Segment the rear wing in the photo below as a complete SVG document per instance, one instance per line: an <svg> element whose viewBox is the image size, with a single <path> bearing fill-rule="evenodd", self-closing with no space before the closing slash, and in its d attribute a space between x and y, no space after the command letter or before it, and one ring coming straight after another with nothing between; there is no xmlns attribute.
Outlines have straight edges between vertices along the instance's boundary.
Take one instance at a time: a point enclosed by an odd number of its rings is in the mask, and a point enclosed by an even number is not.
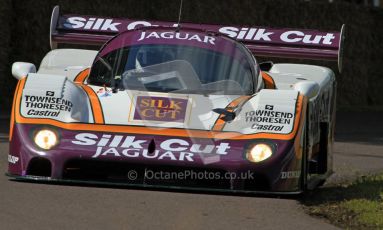
<svg viewBox="0 0 383 230"><path fill-rule="evenodd" d="M182 23L181 28L192 28L224 34L242 43L256 56L306 59L337 61L340 72L342 68L344 33L344 24L339 32L326 32L314 30L298 29L279 29L263 27L230 26L202 24ZM50 44L52 49L56 49L59 44L66 44L89 45L101 46L116 35L121 32L147 26L177 27L179 25L173 22L153 21L126 19L120 19L96 16L66 15L60 15L59 6L55 6L52 13L50 33Z"/></svg>

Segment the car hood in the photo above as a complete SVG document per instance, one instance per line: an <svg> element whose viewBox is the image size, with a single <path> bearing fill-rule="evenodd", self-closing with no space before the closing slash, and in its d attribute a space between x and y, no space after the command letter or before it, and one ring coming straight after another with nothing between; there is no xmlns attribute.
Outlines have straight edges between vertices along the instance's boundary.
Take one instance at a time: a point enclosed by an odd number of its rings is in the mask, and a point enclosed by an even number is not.
<svg viewBox="0 0 383 230"><path fill-rule="evenodd" d="M148 92L130 90L120 91L116 93L112 93L110 89L101 87L91 86L92 89L98 96L102 111L92 111L95 112L102 112L105 124L110 124L159 127L170 128L198 129L201 130L211 130L214 126L221 115L213 111L213 109L221 108L224 109L234 100L241 97L240 95L210 95L188 94L183 94Z"/></svg>

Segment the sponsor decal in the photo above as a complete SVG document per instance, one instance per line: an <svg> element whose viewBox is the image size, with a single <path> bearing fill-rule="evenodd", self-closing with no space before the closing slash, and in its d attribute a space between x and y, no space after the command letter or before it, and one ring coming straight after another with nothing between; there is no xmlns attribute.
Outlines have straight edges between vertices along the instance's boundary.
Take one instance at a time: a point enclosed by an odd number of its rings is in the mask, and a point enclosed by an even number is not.
<svg viewBox="0 0 383 230"><path fill-rule="evenodd" d="M237 39L244 40L257 40L262 41L260 40L267 41L271 41L271 40L270 36L274 33L273 32L269 32L265 29L261 28L241 28L241 29L234 27L223 27L219 29L219 33L220 32L229 36L230 37Z"/></svg>
<svg viewBox="0 0 383 230"><path fill-rule="evenodd" d="M47 91L46 93L46 97L47 96L53 97L55 94L55 92L53 91Z"/></svg>
<svg viewBox="0 0 383 230"><path fill-rule="evenodd" d="M15 164L19 161L19 157L14 156L10 155L8 155L8 162L12 164Z"/></svg>
<svg viewBox="0 0 383 230"><path fill-rule="evenodd" d="M27 115L34 116L39 116L54 117L58 117L60 113L59 111L54 112L54 111L37 110L31 109L27 111Z"/></svg>
<svg viewBox="0 0 383 230"><path fill-rule="evenodd" d="M27 109L27 115L37 116L54 117L58 117L61 111L69 112L72 110L73 104L71 101L62 98L56 97L54 96L56 92L50 91L46 91L46 96L42 96L26 95L24 97L24 102L25 106Z"/></svg>
<svg viewBox="0 0 383 230"><path fill-rule="evenodd" d="M252 41L250 40L261 41L272 41L272 37L276 33L264 28L248 28L226 27L222 27L218 31L231 37L240 40L245 40ZM318 35L306 34L302 31L295 30L293 31L287 31L283 33L279 36L279 39L284 42L291 43L297 43L301 42L307 44L318 44L331 45L336 36L332 33L328 33L325 35Z"/></svg>
<svg viewBox="0 0 383 230"><path fill-rule="evenodd" d="M80 29L92 30L109 31L113 31L117 32L120 31L116 28L122 23L114 22L114 19L95 18L91 18L87 19L82 17L69 17L63 25L67 28Z"/></svg>
<svg viewBox="0 0 383 230"><path fill-rule="evenodd" d="M247 41L279 42L292 43L298 43L320 45L334 45L336 41L336 37L334 33L323 33L301 30L281 30L258 27L245 27L225 26L201 25L200 27L206 30L217 31L230 37L238 40ZM98 18L94 17L90 18L76 16L65 18L65 20L61 26L68 29L79 29L106 32L113 32L118 33L127 30L133 30L142 27L147 27L151 26L153 27L164 26L178 27L177 23L162 22L157 24L145 21L122 20L106 18ZM168 33L164 34L151 33L147 35L141 35L144 37L149 36L153 38L173 39L177 39L177 35ZM210 38L194 37L195 40L210 43ZM189 38L193 37L195 35L189 35Z"/></svg>
<svg viewBox="0 0 383 230"><path fill-rule="evenodd" d="M72 17L68 17L63 24L63 27L69 29L81 29L98 31L113 32L121 32L125 30L133 30L141 27L158 26L146 21L133 21L122 27L121 28L122 22L118 22L114 19L96 18ZM173 27L177 27L179 24L173 24Z"/></svg>
<svg viewBox="0 0 383 230"><path fill-rule="evenodd" d="M110 90L105 87L101 88L96 92L99 97L105 97L112 96L112 94L111 90Z"/></svg>
<svg viewBox="0 0 383 230"><path fill-rule="evenodd" d="M95 152L91 158L109 157L134 158L142 157L149 159L181 161L194 161L194 154L213 155L227 155L230 148L229 143L223 142L216 144L205 144L191 143L185 140L175 138L166 140L156 144L155 150L151 152L147 149L149 145L150 140L141 140L134 136L112 135L105 134L100 137L91 133L81 133L76 135L72 143L75 145L94 147L96 147Z"/></svg>
<svg viewBox="0 0 383 230"><path fill-rule="evenodd" d="M178 98L173 98L150 96L137 96L136 98L135 109L133 119L139 121L155 121L176 122L183 123L185 120L186 112L188 103L188 99Z"/></svg>
<svg viewBox="0 0 383 230"><path fill-rule="evenodd" d="M259 130L262 131L274 131L278 132L282 131L283 127L284 126L270 125L262 125L254 123L251 127L253 129Z"/></svg>
<svg viewBox="0 0 383 230"><path fill-rule="evenodd" d="M293 123L293 119L294 117L293 113L288 112L276 111L274 105L265 105L264 109L258 109L254 111L250 111L245 113L245 122L252 123L251 128L258 131L267 131L271 132L280 133L284 130L285 127L292 127Z"/></svg>
<svg viewBox="0 0 383 230"><path fill-rule="evenodd" d="M272 105L266 105L265 108L267 110L273 110L274 108L274 106Z"/></svg>
<svg viewBox="0 0 383 230"><path fill-rule="evenodd" d="M260 122L276 124L292 124L292 118L295 116L291 113L287 112L283 112L264 110L256 110L254 111L246 112L245 117L246 115L246 122L255 122L260 123Z"/></svg>
<svg viewBox="0 0 383 230"><path fill-rule="evenodd" d="M295 179L300 177L301 173L301 171L288 171L286 172L281 172L281 179Z"/></svg>
<svg viewBox="0 0 383 230"><path fill-rule="evenodd" d="M204 36L196 34L185 33L179 32L175 32L169 31L171 32L149 32L151 33L142 32L140 38L136 41L140 41L148 39L174 39L181 40L194 41L202 43L210 44L215 45L215 38L211 36Z"/></svg>

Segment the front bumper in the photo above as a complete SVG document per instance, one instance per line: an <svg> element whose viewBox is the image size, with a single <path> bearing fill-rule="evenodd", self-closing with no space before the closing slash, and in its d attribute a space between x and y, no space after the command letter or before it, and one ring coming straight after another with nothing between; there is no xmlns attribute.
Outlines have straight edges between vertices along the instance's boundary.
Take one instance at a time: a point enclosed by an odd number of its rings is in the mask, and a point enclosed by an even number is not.
<svg viewBox="0 0 383 230"><path fill-rule="evenodd" d="M77 131L39 125L15 124L13 135L10 144L10 155L18 160L9 163L8 175L18 180L25 180L66 183L75 183L101 185L135 186L182 189L252 193L262 192L273 193L290 193L294 194L300 192L300 175L291 174L291 172L301 172L301 159L297 158L293 141L268 140L277 146L276 152L268 159L263 162L255 164L248 161L245 156L248 147L255 142L261 142L266 140L217 140L198 138L177 138L173 136L159 135L126 134L106 132ZM36 131L45 128L53 130L59 135L60 143L49 151L43 151L36 146L33 141L33 136ZM294 176L286 178L287 172Z"/></svg>

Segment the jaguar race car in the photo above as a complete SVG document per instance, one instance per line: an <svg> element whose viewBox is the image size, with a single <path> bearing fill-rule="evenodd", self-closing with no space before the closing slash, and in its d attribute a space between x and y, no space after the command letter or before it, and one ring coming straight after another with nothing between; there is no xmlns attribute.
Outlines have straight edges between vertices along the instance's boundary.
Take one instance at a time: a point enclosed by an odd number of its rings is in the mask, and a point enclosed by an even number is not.
<svg viewBox="0 0 383 230"><path fill-rule="evenodd" d="M162 22L75 15L60 15L59 8L55 6L51 21L51 50L43 59L37 71L34 64L19 62L13 64L12 73L18 80L13 105L10 130L9 169L7 175L17 180L125 185L151 187L179 188L250 193L281 193L294 194L319 185L332 173L332 148L334 129L336 84L334 71L324 67L301 64L275 64L271 62L257 63L256 56L308 59L337 60L341 69L343 32L322 32L313 30L283 29ZM59 49L60 44L73 45L85 45L96 49Z"/></svg>

